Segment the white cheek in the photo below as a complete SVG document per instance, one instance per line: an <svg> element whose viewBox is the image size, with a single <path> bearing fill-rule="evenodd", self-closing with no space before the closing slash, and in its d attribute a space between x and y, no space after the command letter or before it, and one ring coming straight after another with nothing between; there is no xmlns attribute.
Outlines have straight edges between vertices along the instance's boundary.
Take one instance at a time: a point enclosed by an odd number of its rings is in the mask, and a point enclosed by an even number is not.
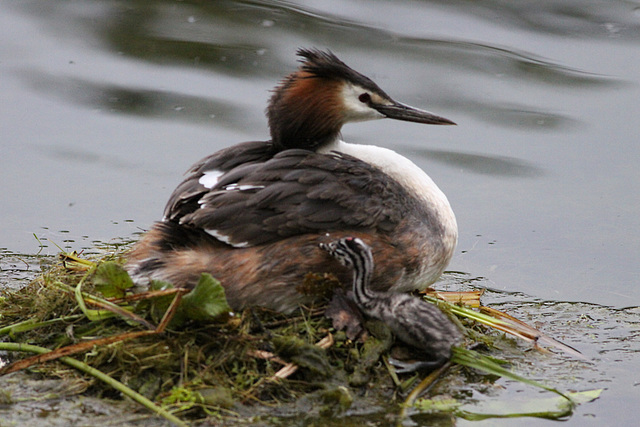
<svg viewBox="0 0 640 427"><path fill-rule="evenodd" d="M215 170L208 170L210 171L205 171L202 177L200 177L198 182L206 188L210 189L214 187L217 183L219 179L224 173L223 171Z"/></svg>
<svg viewBox="0 0 640 427"><path fill-rule="evenodd" d="M384 118L385 116L359 100L359 96L368 91L360 87L347 84L345 84L342 89L342 99L344 108L344 112L347 122L372 120Z"/></svg>

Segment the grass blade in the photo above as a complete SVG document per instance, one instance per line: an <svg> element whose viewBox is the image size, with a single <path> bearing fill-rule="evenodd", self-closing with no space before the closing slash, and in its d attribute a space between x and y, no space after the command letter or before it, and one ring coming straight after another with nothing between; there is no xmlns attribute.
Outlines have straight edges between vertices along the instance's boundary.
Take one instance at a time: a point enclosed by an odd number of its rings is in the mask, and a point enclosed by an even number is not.
<svg viewBox="0 0 640 427"><path fill-rule="evenodd" d="M451 361L458 364L477 369L490 374L508 378L536 387L540 388L559 395L566 399L574 406L574 403L569 396L554 388L545 385L534 380L525 378L503 367L491 358L482 355L472 350L458 347L453 347L453 355Z"/></svg>

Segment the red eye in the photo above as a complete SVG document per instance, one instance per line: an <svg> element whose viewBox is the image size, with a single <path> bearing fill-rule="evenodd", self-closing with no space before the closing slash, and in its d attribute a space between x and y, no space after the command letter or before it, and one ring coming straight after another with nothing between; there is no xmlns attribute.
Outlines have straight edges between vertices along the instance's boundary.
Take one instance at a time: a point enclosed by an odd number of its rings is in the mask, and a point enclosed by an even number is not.
<svg viewBox="0 0 640 427"><path fill-rule="evenodd" d="M367 103L367 104L371 101L371 97L368 93L364 93L360 95L359 95L358 99L363 103Z"/></svg>

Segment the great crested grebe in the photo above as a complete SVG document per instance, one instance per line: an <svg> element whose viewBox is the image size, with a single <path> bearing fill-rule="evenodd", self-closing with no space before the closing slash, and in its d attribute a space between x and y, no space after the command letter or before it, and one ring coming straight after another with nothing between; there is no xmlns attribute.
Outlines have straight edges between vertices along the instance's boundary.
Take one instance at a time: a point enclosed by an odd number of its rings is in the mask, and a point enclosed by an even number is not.
<svg viewBox="0 0 640 427"><path fill-rule="evenodd" d="M391 150L371 145L348 144L339 139L342 126L349 122L386 118L429 124L450 125L452 121L394 101L370 79L347 66L332 53L311 49L300 49L301 66L275 89L267 109L271 140L242 143L222 150L196 163L168 200L162 222L156 223L133 248L129 256L127 268L135 282L143 285L151 280L165 280L181 287L193 287L203 272L208 272L223 284L230 307L237 310L250 306L262 306L286 313L315 299L299 290L306 273L332 272L344 283L348 283L352 274L317 245L348 236L360 238L368 243L378 264L370 283L373 290L402 292L425 288L439 277L451 258L457 241L457 224L447 198L427 175L409 160Z"/></svg>
<svg viewBox="0 0 640 427"><path fill-rule="evenodd" d="M379 292L369 289L374 270L374 261L370 247L358 238L347 237L326 244L321 242L319 246L333 256L343 265L353 269L353 281L352 288L355 302L360 310L367 316L383 321L398 338L405 343L422 351L426 359L409 365L399 361L392 362L401 368L398 372L407 372L419 369L434 369L442 365L451 358L451 347L461 342L462 334L455 324L437 307L409 294L393 292Z"/></svg>

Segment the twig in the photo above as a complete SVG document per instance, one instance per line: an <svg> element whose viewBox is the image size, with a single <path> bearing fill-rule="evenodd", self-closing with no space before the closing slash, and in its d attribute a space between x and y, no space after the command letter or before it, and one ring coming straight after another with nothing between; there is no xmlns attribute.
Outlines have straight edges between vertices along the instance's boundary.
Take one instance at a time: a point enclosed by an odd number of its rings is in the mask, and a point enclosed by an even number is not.
<svg viewBox="0 0 640 427"><path fill-rule="evenodd" d="M43 363L89 350L95 346L106 345L147 335L155 334L155 331L139 331L120 334L108 337L96 339L80 343L63 347L52 351L23 359L9 365L0 370L0 375L8 374L14 372L27 368L33 365Z"/></svg>
<svg viewBox="0 0 640 427"><path fill-rule="evenodd" d="M299 366L293 363L287 363L275 356L269 357L273 353L265 352L252 352L248 354L258 357L263 356L263 358L285 364L286 365L272 376L266 379L262 378L252 385L252 387L244 393L246 399L254 398L253 393L255 390L265 382L275 382L286 378L296 372L299 368ZM315 345L324 349L331 347L334 343L334 339L332 334L329 334L315 344Z"/></svg>
<svg viewBox="0 0 640 427"><path fill-rule="evenodd" d="M255 357L259 359L267 360L275 362L280 364L285 365L288 363L277 356L274 353L262 350L251 350L247 352L247 356Z"/></svg>
<svg viewBox="0 0 640 427"><path fill-rule="evenodd" d="M299 368L299 366L293 363L287 363L287 364L267 380L269 381L273 381L286 378L296 372ZM324 349L331 347L334 343L333 334L328 334L327 336L315 344L317 346Z"/></svg>
<svg viewBox="0 0 640 427"><path fill-rule="evenodd" d="M117 304L125 302L136 302L134 301L149 299L167 295L175 294L177 292L187 292L190 290L183 288L170 288L168 289L158 290L142 292L126 296L122 298L114 298L106 299L110 302Z"/></svg>

